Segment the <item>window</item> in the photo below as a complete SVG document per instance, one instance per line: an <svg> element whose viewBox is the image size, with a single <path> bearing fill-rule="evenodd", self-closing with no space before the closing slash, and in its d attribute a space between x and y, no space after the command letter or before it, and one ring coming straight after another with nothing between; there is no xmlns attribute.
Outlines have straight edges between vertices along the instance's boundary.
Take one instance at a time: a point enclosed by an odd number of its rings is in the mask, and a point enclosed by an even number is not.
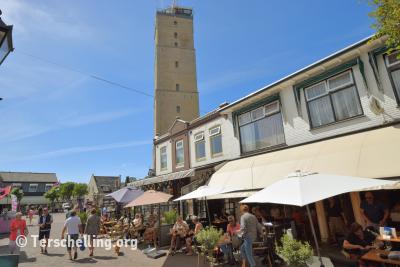
<svg viewBox="0 0 400 267"><path fill-rule="evenodd" d="M178 33L176 32L174 32L174 38L177 38L178 37Z"/></svg>
<svg viewBox="0 0 400 267"><path fill-rule="evenodd" d="M29 192L37 192L38 186L38 184L30 184L29 187Z"/></svg>
<svg viewBox="0 0 400 267"><path fill-rule="evenodd" d="M225 213L231 215L235 215L235 202L231 199L228 198L224 200L224 207Z"/></svg>
<svg viewBox="0 0 400 267"><path fill-rule="evenodd" d="M176 112L179 113L181 112L181 107L180 106L176 106Z"/></svg>
<svg viewBox="0 0 400 267"><path fill-rule="evenodd" d="M53 186L53 184L45 184L45 192L49 191Z"/></svg>
<svg viewBox="0 0 400 267"><path fill-rule="evenodd" d="M351 71L347 71L345 72L318 83L307 88L305 88L305 96L311 124L312 127L317 127L354 117L362 114L362 110L356 86Z"/></svg>
<svg viewBox="0 0 400 267"><path fill-rule="evenodd" d="M175 61L175 68L178 68L179 66L179 62L177 61Z"/></svg>
<svg viewBox="0 0 400 267"><path fill-rule="evenodd" d="M14 188L20 188L21 189L22 188L22 184L20 183L13 183L12 186Z"/></svg>
<svg viewBox="0 0 400 267"><path fill-rule="evenodd" d="M209 130L210 138L211 156L215 157L221 155L223 151L222 146L222 142L221 127L219 126L212 128Z"/></svg>
<svg viewBox="0 0 400 267"><path fill-rule="evenodd" d="M176 91L180 91L180 85L178 84L176 84Z"/></svg>
<svg viewBox="0 0 400 267"><path fill-rule="evenodd" d="M167 147L165 146L160 148L160 166L161 170L166 170L167 168Z"/></svg>
<svg viewBox="0 0 400 267"><path fill-rule="evenodd" d="M177 25L179 23L176 21L174 21L174 25Z"/></svg>
<svg viewBox="0 0 400 267"><path fill-rule="evenodd" d="M175 41L174 46L177 47L178 45L177 41L176 43Z"/></svg>
<svg viewBox="0 0 400 267"><path fill-rule="evenodd" d="M196 161L199 161L205 158L206 157L205 146L204 134L205 133L201 132L194 135L195 147L195 151Z"/></svg>
<svg viewBox="0 0 400 267"><path fill-rule="evenodd" d="M106 185L102 185L100 186L101 190L105 193L107 193L111 192L110 186Z"/></svg>
<svg viewBox="0 0 400 267"><path fill-rule="evenodd" d="M179 167L183 167L184 165L184 147L183 140L180 140L176 142L175 145L176 157L175 155L176 161L176 166Z"/></svg>
<svg viewBox="0 0 400 267"><path fill-rule="evenodd" d="M238 116L238 122L240 135L241 147L243 153L265 148L271 147L285 143L282 117L281 115L279 101L275 101L242 114Z"/></svg>
<svg viewBox="0 0 400 267"><path fill-rule="evenodd" d="M400 54L400 50L396 52L386 56L385 59L387 68L390 78L392 85L394 89L397 100L400 104L400 59L396 58Z"/></svg>

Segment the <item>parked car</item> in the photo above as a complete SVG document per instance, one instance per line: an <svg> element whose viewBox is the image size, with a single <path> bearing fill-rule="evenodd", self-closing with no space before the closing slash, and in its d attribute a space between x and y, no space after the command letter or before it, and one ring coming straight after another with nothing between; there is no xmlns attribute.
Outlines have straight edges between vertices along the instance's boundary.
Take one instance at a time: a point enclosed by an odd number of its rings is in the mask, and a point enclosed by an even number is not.
<svg viewBox="0 0 400 267"><path fill-rule="evenodd" d="M71 208L70 204L68 203L63 203L62 206L63 210L70 210Z"/></svg>

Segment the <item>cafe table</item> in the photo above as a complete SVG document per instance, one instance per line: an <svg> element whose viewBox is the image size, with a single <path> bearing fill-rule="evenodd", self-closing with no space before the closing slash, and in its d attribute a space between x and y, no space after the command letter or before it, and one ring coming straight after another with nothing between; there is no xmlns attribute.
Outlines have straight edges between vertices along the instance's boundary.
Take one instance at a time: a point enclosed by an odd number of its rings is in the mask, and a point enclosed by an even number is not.
<svg viewBox="0 0 400 267"><path fill-rule="evenodd" d="M380 257L380 254L388 255L389 253L389 251L377 249L371 249L370 251L365 254L361 257L362 260L370 262L374 262L383 264L388 265L400 266L400 260L396 260L386 259Z"/></svg>

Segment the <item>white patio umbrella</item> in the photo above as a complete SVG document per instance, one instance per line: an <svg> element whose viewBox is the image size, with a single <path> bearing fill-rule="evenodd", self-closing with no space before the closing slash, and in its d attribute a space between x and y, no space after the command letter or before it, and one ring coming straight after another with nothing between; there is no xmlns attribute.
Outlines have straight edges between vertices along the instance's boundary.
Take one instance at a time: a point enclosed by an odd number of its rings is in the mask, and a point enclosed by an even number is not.
<svg viewBox="0 0 400 267"><path fill-rule="evenodd" d="M193 199L199 199L204 198L210 196L216 195L232 190L227 190L223 188L217 187L210 187L207 185L203 185L205 186L201 186L194 191L193 191L174 200L175 201L179 201Z"/></svg>
<svg viewBox="0 0 400 267"><path fill-rule="evenodd" d="M179 201L193 199L204 199L206 202L206 209L209 225L211 225L211 219L210 217L208 203L206 197L209 196L216 195L225 192L223 188L215 187L210 187L207 185L203 185L205 186L201 186L194 191L191 192L174 200L175 201Z"/></svg>
<svg viewBox="0 0 400 267"><path fill-rule="evenodd" d="M312 173L303 173L297 170L295 173L288 176L288 177L278 181L249 197L241 201L241 203L272 203L299 206L306 206L307 212L317 251L322 266L323 266L318 243L308 204L341 194L356 191L361 191L366 188L386 186L396 183L395 182L381 179L374 179L346 176Z"/></svg>

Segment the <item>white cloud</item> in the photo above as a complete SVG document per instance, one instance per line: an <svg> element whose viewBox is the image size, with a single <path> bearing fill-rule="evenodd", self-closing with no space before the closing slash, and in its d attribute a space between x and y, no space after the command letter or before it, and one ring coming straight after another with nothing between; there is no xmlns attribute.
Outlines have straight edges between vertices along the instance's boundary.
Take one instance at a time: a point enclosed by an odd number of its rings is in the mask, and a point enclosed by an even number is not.
<svg viewBox="0 0 400 267"><path fill-rule="evenodd" d="M76 38L80 39L87 38L92 35L93 29L90 28L80 19L78 10L74 10L74 12L67 12L66 8L55 8L37 1L15 0L2 0L1 6L3 13L3 20L8 24L15 24L14 32L17 36L31 39L32 36L40 33L44 33L50 38L72 39ZM69 10L75 5L71 4L67 6Z"/></svg>
<svg viewBox="0 0 400 267"><path fill-rule="evenodd" d="M15 159L15 161L35 160L40 159L49 159L77 154L92 152L117 149L123 148L134 147L145 145L149 145L153 143L149 140L147 141L131 141L115 143L106 144L90 146L80 146L65 148L57 150L50 151L42 153Z"/></svg>
<svg viewBox="0 0 400 267"><path fill-rule="evenodd" d="M53 121L47 121L51 118L47 118L45 121L41 121L39 117L36 121L32 121L32 117L18 118L14 120L9 120L5 118L2 124L7 131L0 132L0 142L4 143L21 140L27 138L36 136L50 132L70 128L79 127L87 125L109 122L115 120L129 116L142 111L141 110L129 109L122 109L124 110L105 111L82 115L75 113L67 115L61 115ZM2 120L0 117L0 124Z"/></svg>

